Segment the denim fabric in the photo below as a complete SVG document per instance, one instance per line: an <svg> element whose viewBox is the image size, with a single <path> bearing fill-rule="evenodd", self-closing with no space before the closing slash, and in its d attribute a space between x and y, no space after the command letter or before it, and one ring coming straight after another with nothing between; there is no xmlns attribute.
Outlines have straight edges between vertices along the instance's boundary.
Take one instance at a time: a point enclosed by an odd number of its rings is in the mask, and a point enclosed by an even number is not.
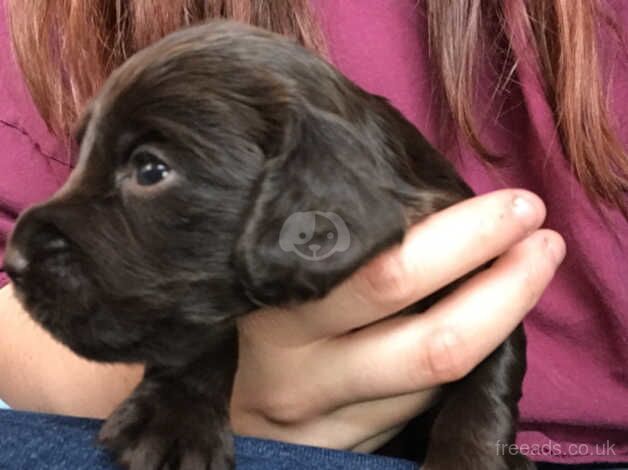
<svg viewBox="0 0 628 470"><path fill-rule="evenodd" d="M0 414L0 470L111 470L115 468L107 454L95 447L95 435L102 421L86 419L2 410ZM236 457L238 470L417 470L416 466L410 462L382 457L301 446L271 441L250 438L238 437L236 441ZM601 467L587 466L553 466L543 466L538 470L590 470ZM628 467L606 467L609 470L628 470Z"/></svg>
<svg viewBox="0 0 628 470"><path fill-rule="evenodd" d="M593 464L573 465L565 465L545 463L537 464L538 468L537 470L628 470L628 464L599 464L591 465Z"/></svg>
<svg viewBox="0 0 628 470"><path fill-rule="evenodd" d="M95 447L95 436L101 422L96 420L1 410L0 415L0 470L110 470L114 468L108 455ZM409 462L387 458L323 449L313 448L257 439L238 437L236 441L236 457L238 470L334 470L342 469L351 470L416 470L416 466Z"/></svg>

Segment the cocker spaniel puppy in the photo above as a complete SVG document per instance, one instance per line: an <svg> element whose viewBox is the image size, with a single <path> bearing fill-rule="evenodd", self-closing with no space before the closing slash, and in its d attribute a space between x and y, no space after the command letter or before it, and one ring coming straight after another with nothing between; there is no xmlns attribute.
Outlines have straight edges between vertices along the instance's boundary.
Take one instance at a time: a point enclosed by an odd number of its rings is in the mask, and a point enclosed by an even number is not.
<svg viewBox="0 0 628 470"><path fill-rule="evenodd" d="M230 469L235 464L227 410L238 358L236 319L262 305L283 305L321 298L377 253L401 241L408 225L473 194L452 168L402 115L383 99L363 91L320 58L287 39L252 27L221 21L177 32L140 52L115 71L86 111L79 135L80 159L68 182L50 200L23 213L14 231L4 263L21 301L36 321L78 354L97 361L145 363L145 376L133 393L107 420L98 437L130 469ZM522 455L497 455L496 442L513 443L524 364L524 339L520 329L464 379L447 386L430 437L425 468L490 470L534 468ZM420 312L448 291L451 286L408 310Z"/></svg>

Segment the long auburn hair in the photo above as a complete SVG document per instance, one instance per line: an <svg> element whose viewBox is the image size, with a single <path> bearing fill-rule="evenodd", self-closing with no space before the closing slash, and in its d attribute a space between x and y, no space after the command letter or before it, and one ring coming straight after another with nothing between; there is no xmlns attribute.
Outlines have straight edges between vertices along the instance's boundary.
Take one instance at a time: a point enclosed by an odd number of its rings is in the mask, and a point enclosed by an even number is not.
<svg viewBox="0 0 628 470"><path fill-rule="evenodd" d="M608 203L625 211L625 192L628 188L628 155L614 132L607 106L597 54L597 25L601 18L600 6L596 0L458 0L454 1L426 0L431 52L437 72L441 79L446 107L463 137L482 156L491 157L479 138L474 99L478 59L487 35L485 26L488 15L509 8L519 30L523 32L539 63L548 99L552 105L560 137L575 174L583 186L594 200ZM313 50L324 53L324 40L307 0L89 0L8 0L13 43L17 58L35 103L48 126L61 137L67 136L83 106L97 91L108 75L130 55L176 29L217 17L230 18L260 26L295 38ZM512 71L500 78L503 87L512 77Z"/></svg>

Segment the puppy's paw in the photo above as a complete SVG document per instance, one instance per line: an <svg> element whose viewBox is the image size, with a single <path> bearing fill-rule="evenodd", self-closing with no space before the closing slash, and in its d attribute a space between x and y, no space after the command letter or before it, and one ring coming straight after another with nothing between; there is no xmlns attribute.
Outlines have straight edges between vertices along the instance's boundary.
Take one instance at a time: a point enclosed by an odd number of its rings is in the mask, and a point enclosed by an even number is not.
<svg viewBox="0 0 628 470"><path fill-rule="evenodd" d="M234 468L234 461L232 436L225 422L218 422L208 413L197 410L176 410L161 406L146 406L142 403L128 401L115 411L102 427L99 436L100 442L116 456L118 463L130 470L230 470Z"/></svg>

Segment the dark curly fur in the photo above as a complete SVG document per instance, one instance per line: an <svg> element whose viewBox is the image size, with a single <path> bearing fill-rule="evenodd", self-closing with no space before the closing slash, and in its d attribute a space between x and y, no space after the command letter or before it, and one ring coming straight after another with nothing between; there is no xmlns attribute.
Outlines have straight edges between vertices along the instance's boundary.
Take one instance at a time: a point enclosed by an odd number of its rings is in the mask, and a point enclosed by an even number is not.
<svg viewBox="0 0 628 470"><path fill-rule="evenodd" d="M34 319L75 352L96 361L146 363L146 374L138 387L104 424L99 439L126 466L135 470L168 469L232 469L233 447L228 422L228 404L237 362L237 333L234 320L261 305L288 304L322 297L378 252L400 241L410 223L472 195L471 190L410 123L383 99L361 90L324 61L289 40L258 29L227 22L216 22L175 33L135 55L113 74L85 114L79 137L81 146L79 162L69 181L52 199L23 213L13 233L5 263L21 300ZM524 364L524 338L520 329L466 378L448 386L431 432L426 468L490 470L534 468L523 456L498 455L496 443L513 443ZM282 225L294 212L319 211L337 214L346 224L352 239L349 248L314 262L283 250L278 242ZM144 187L136 182L137 162L130 156L140 149L170 166L168 177L156 184ZM451 289L451 285L414 307L422 310Z"/></svg>

